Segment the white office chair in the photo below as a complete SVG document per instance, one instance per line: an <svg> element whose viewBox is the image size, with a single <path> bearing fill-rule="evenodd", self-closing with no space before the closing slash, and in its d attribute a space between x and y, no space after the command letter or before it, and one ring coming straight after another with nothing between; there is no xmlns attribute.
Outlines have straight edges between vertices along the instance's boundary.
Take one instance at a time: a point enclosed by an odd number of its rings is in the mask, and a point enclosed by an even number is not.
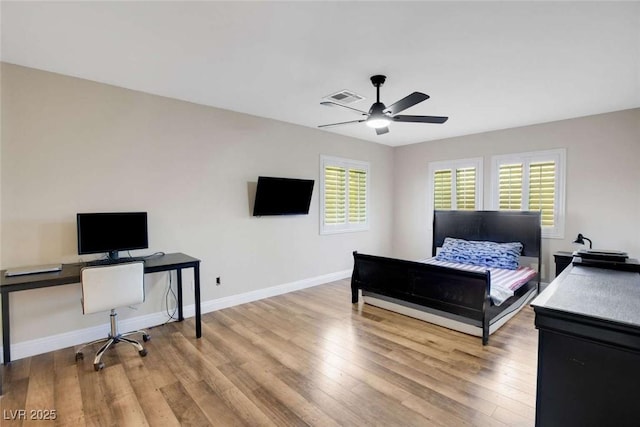
<svg viewBox="0 0 640 427"><path fill-rule="evenodd" d="M111 330L108 337L85 344L76 353L76 361L83 359L82 350L87 346L102 342L106 342L95 354L94 367L97 372L105 367L101 359L103 354L109 347L120 342L125 342L134 346L142 357L146 356L147 352L139 342L125 337L139 332L145 342L150 339L149 335L144 331L139 330L120 334L117 329L117 314L114 308L138 304L144 302L144 262L138 262L125 263L86 267L81 270L82 298L83 314L89 314L111 310L110 318Z"/></svg>

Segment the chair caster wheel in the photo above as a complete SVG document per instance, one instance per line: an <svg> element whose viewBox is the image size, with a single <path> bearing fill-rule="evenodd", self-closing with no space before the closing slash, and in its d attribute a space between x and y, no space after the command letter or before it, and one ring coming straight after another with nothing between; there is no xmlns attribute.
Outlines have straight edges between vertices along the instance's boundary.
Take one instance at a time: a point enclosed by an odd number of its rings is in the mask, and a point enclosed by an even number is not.
<svg viewBox="0 0 640 427"><path fill-rule="evenodd" d="M103 362L100 362L96 364L94 362L94 367L95 371L99 371L103 369L105 365L104 364Z"/></svg>
<svg viewBox="0 0 640 427"><path fill-rule="evenodd" d="M144 334L142 337L144 342L148 342L151 338L148 334Z"/></svg>
<svg viewBox="0 0 640 427"><path fill-rule="evenodd" d="M139 351L139 355L142 357L145 357L147 355L147 351L148 350L144 349Z"/></svg>
<svg viewBox="0 0 640 427"><path fill-rule="evenodd" d="M75 354L75 358L76 362L81 361L79 360L83 360L83 354L82 352L78 352Z"/></svg>

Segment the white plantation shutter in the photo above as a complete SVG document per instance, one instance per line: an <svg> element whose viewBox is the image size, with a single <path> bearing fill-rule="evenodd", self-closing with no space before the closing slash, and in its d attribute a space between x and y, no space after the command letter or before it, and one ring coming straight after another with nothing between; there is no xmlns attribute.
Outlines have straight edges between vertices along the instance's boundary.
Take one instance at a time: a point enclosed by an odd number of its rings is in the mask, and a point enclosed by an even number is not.
<svg viewBox="0 0 640 427"><path fill-rule="evenodd" d="M362 224L366 223L367 216L366 195L367 191L366 186L366 171L362 169L349 169L349 224Z"/></svg>
<svg viewBox="0 0 640 427"><path fill-rule="evenodd" d="M321 234L364 230L368 229L368 177L369 165L364 162L321 156L322 171L321 180L321 189L322 193L321 200Z"/></svg>
<svg viewBox="0 0 640 427"><path fill-rule="evenodd" d="M434 172L434 209L451 209L452 189L452 171L450 170L439 170Z"/></svg>
<svg viewBox="0 0 640 427"><path fill-rule="evenodd" d="M325 224L344 224L346 221L346 172L344 168L328 166L330 167L325 167L324 174L324 220Z"/></svg>
<svg viewBox="0 0 640 427"><path fill-rule="evenodd" d="M556 167L555 162L539 162L535 163L531 163L529 167L529 210L541 210L542 222L542 226L547 226L551 227L554 225L555 209L555 189Z"/></svg>
<svg viewBox="0 0 640 427"><path fill-rule="evenodd" d="M521 210L522 204L522 197L523 167L522 162L518 164L505 164L499 166L499 210Z"/></svg>
<svg viewBox="0 0 640 427"><path fill-rule="evenodd" d="M456 169L456 206L458 210L475 210L476 206L476 167L467 167L465 168L460 168Z"/></svg>
<svg viewBox="0 0 640 427"><path fill-rule="evenodd" d="M564 238L564 193L565 149L546 151L498 156L493 156L493 166L494 198L492 204L495 209L504 210L520 210L541 211L542 237Z"/></svg>
<svg viewBox="0 0 640 427"><path fill-rule="evenodd" d="M472 210L481 209L482 181L482 158L477 158L473 159L465 159L449 161L433 162L429 164L429 172L431 179L432 198L430 202L435 210Z"/></svg>

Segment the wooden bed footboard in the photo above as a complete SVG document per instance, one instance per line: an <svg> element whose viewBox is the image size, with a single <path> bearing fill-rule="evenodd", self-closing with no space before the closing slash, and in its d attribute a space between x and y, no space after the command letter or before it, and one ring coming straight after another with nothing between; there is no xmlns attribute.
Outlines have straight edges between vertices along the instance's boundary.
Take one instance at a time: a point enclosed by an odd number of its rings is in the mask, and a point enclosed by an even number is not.
<svg viewBox="0 0 640 427"><path fill-rule="evenodd" d="M483 343L487 344L489 333L489 318L486 313L490 303L490 271L482 273L458 270L445 267L410 261L362 254L353 251L354 267L351 284L353 304L358 302L359 289L426 307L457 315L476 321L483 330Z"/></svg>

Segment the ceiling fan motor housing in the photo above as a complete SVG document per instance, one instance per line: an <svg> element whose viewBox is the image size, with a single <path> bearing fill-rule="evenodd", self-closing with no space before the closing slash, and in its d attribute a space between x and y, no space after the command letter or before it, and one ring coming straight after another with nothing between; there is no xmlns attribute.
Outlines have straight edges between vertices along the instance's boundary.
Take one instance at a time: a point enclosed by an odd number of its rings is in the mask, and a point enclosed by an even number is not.
<svg viewBox="0 0 640 427"><path fill-rule="evenodd" d="M366 120L366 124L370 127L378 129L384 128L391 122L390 115L385 113L384 111L386 107L383 103L379 102L374 103L369 111L369 116Z"/></svg>
<svg viewBox="0 0 640 427"><path fill-rule="evenodd" d="M370 116L377 115L387 115L383 112L386 108L385 104L381 102L377 102L373 104L372 103L371 109L370 107L369 114Z"/></svg>

